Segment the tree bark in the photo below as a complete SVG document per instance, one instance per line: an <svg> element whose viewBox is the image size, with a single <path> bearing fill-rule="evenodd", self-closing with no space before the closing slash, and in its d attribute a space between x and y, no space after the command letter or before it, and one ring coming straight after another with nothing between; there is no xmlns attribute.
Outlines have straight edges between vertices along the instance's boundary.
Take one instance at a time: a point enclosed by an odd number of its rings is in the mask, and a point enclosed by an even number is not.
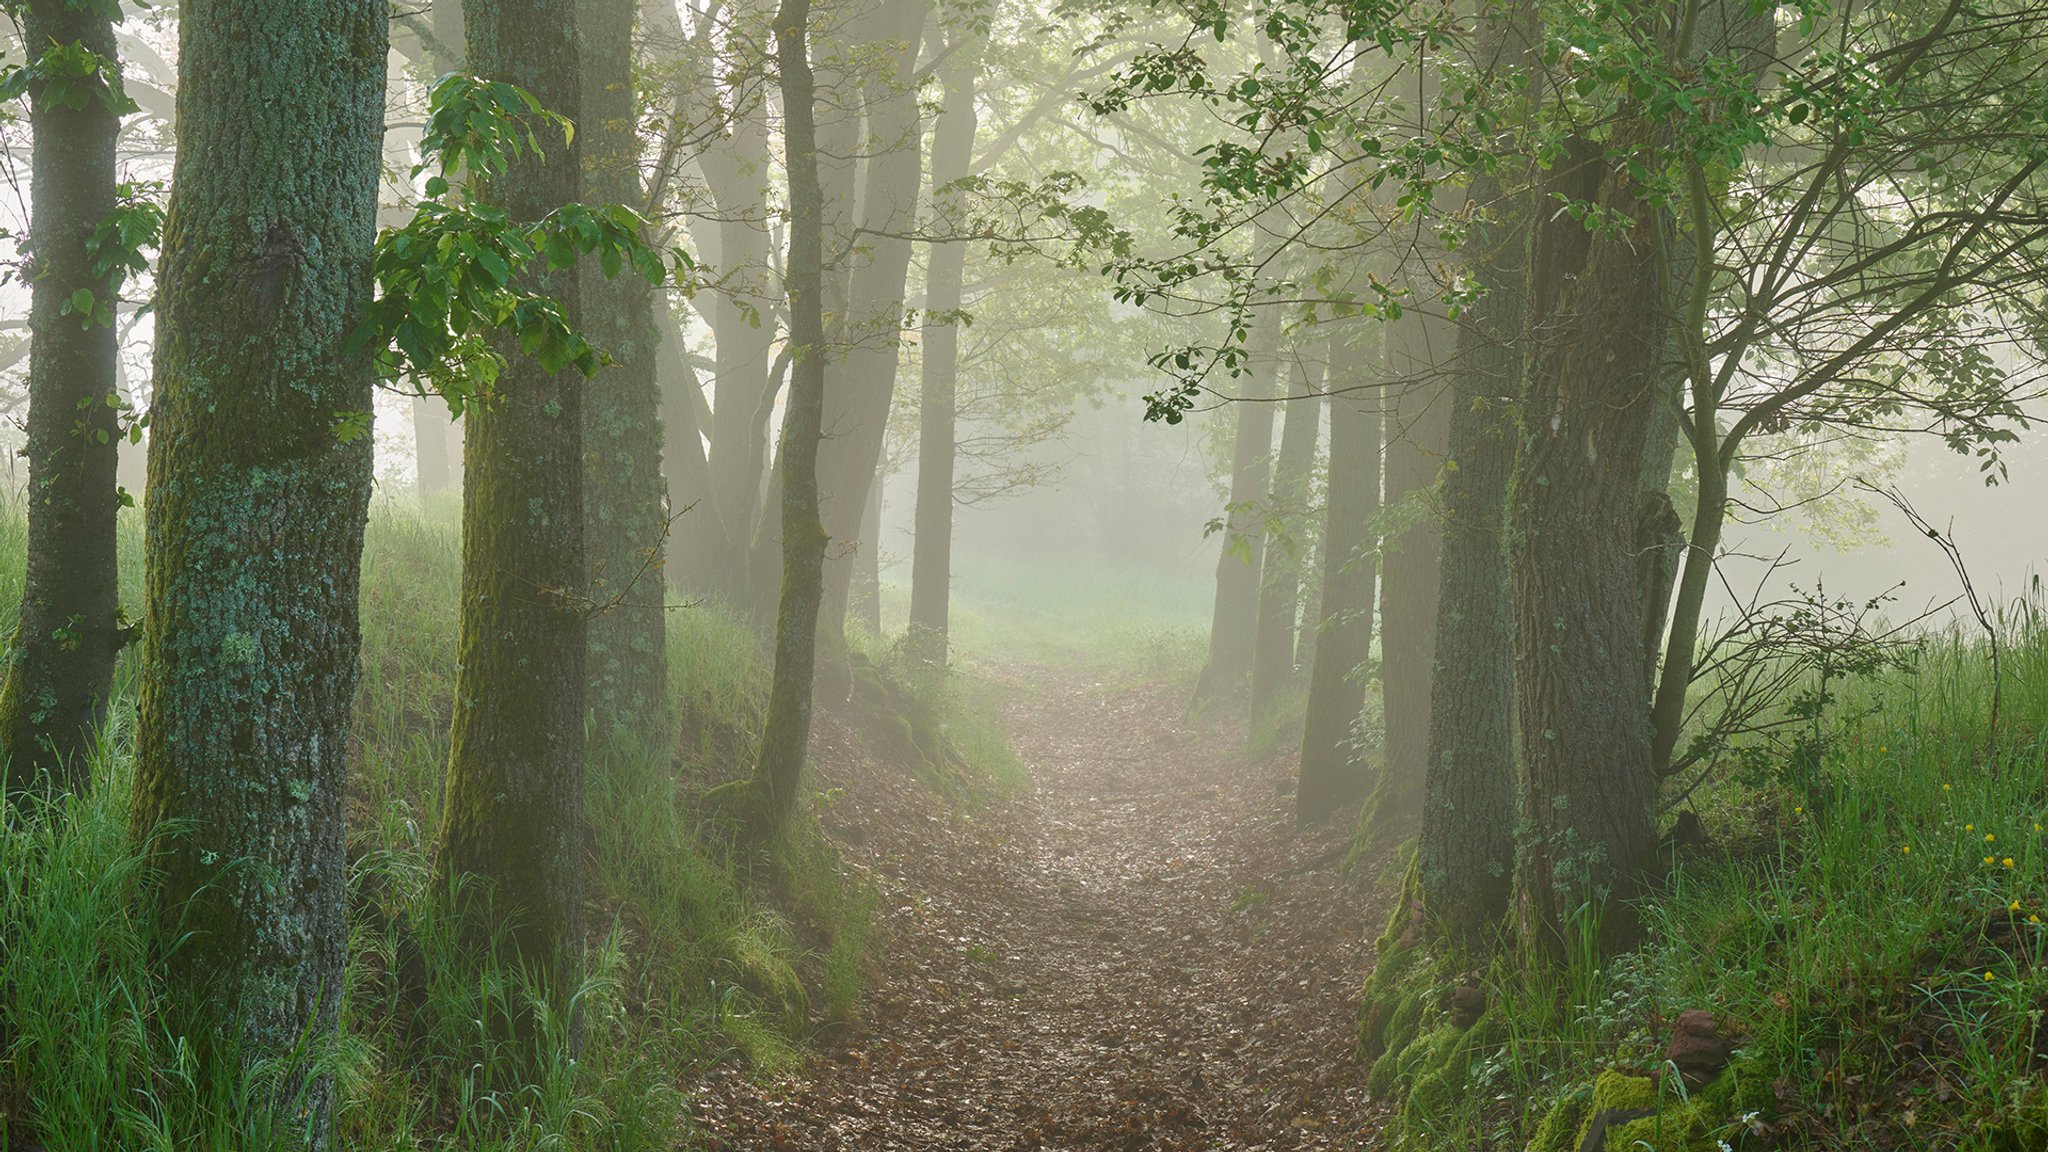
<svg viewBox="0 0 2048 1152"><path fill-rule="evenodd" d="M1296 799L1296 825L1306 827L1348 810L1355 812L1366 796L1369 779L1351 744L1351 729L1363 706L1365 687L1357 672L1371 657L1377 557L1372 527L1380 512L1381 396L1368 387L1363 340L1356 335L1341 343L1331 340L1329 473L1315 657L1311 667Z"/></svg>
<svg viewBox="0 0 2048 1152"><path fill-rule="evenodd" d="M592 260L578 269L584 334L613 360L583 385L584 525L589 594L597 604L587 629L587 703L599 738L625 734L651 748L659 748L667 726L668 705L664 568L669 527L662 470L661 396L657 375L661 331L654 325L653 287L630 271L608 279ZM582 114L577 141L583 151L583 200L595 204L637 204L643 199L632 45L636 0L583 0L577 14L582 36Z"/></svg>
<svg viewBox="0 0 2048 1152"><path fill-rule="evenodd" d="M106 717L116 658L126 639L119 608L116 536L120 426L112 276L96 273L86 242L116 207L116 141L120 118L110 103L97 98L71 109L37 85L31 88L30 342L25 456L28 462L26 568L17 630L8 645L4 686L0 686L0 752L4 752L7 797L28 789L75 792L89 784L91 750ZM23 14L26 42L45 51L64 45L82 47L117 71L115 35L105 7L58 0L30 0ZM106 324L93 318L94 307L72 308L73 294L83 292L110 315Z"/></svg>
<svg viewBox="0 0 2048 1152"><path fill-rule="evenodd" d="M1595 931L1602 948L1626 947L1639 933L1631 904L1655 862L1650 728L1643 683L1642 602L1634 544L1645 446L1664 349L1663 298L1648 233L1655 216L1608 153L1649 147L1650 130L1640 122L1623 121L1610 145L1574 140L1545 181L1543 202L1592 203L1623 231L1592 232L1567 213L1555 213L1536 229L1530 307L1531 330L1539 333L1524 390L1521 443L1511 491L1510 563L1516 638L1516 700L1524 776L1520 811L1526 829L1515 881L1521 940L1532 955L1559 958L1573 935ZM1598 923L1579 921L1586 908Z"/></svg>
<svg viewBox="0 0 2048 1152"><path fill-rule="evenodd" d="M1289 530L1269 541L1265 554L1255 624L1254 656L1250 684L1250 713L1255 719L1265 714L1280 689L1294 674L1295 630L1299 608L1301 549L1298 538ZM1288 357L1290 382L1279 453L1265 507L1268 520L1305 527L1309 484L1318 433L1322 399L1318 392L1321 366L1308 364L1298 352Z"/></svg>
<svg viewBox="0 0 2048 1152"><path fill-rule="evenodd" d="M1245 689L1252 663L1265 532L1258 505L1269 485L1275 405L1271 402L1277 379L1275 319L1256 324L1249 339L1249 358L1239 403L1235 404L1236 428L1228 505L1225 511L1223 539L1217 565L1208 659L1195 689L1195 702L1233 698Z"/></svg>
<svg viewBox="0 0 2048 1152"><path fill-rule="evenodd" d="M818 174L814 81L807 46L810 0L784 0L774 22L784 113L785 147L791 222L786 278L795 353L779 458L782 556L782 578L770 696L754 779L756 810L750 831L758 841L779 835L796 809L811 728L814 666L826 538L819 507L818 462L826 402L823 251L825 198Z"/></svg>
<svg viewBox="0 0 2048 1152"><path fill-rule="evenodd" d="M954 318L964 304L965 242L940 242L930 248L926 286L927 315L923 330L909 643L914 656L940 665L948 659L951 555L956 464L959 330ZM944 80L943 103L933 133L930 180L934 231L944 235L960 224L966 205L954 185L971 174L974 140L978 127L976 91L986 37L969 30L953 33Z"/></svg>
<svg viewBox="0 0 2048 1152"><path fill-rule="evenodd" d="M372 366L368 352L345 350L369 303L384 115L387 5L369 0L186 0L180 12L179 146L158 287L134 828L151 855L144 911L159 927L173 1004L196 1017L189 1035L203 1053L295 1063L272 1105L317 1145L325 1143L332 1084L314 1061L331 1046L344 981L344 791L359 654L358 581L372 475L372 437L338 437L342 418L371 410Z"/></svg>
<svg viewBox="0 0 2048 1152"><path fill-rule="evenodd" d="M1390 508L1406 502L1405 527L1382 545L1381 668L1385 731L1383 763L1370 805L1369 828L1371 835L1396 839L1412 835L1420 823L1428 745L1441 568L1442 527L1436 489L1447 444L1450 404L1442 365L1449 361L1454 334L1445 321L1416 312L1394 323L1388 334L1388 367L1393 383L1391 426L1387 430L1385 499Z"/></svg>
<svg viewBox="0 0 2048 1152"><path fill-rule="evenodd" d="M1479 172L1472 179L1471 198L1492 216L1474 228L1464 256L1487 293L1464 310L1457 332L1448 431L1448 459L1442 482L1443 531L1440 591L1417 876L1431 923L1455 941L1481 946L1485 932L1501 924L1508 908L1514 858L1516 768L1512 725L1514 676L1507 556L1503 528L1514 450L1512 411L1521 387L1532 202L1527 192L1506 193L1495 173Z"/></svg>
<svg viewBox="0 0 2048 1152"><path fill-rule="evenodd" d="M463 552L457 681L437 864L444 892L459 878L476 877L488 888L467 911L473 940L489 939L480 898L488 894L490 921L511 925L504 938L515 959L538 973L557 1010L564 1008L580 967L585 667L573 654L585 652L582 411L585 386L572 369L551 375L507 338L497 344L507 361L491 400L469 412L463 500ZM471 0L465 10L469 66L482 77L519 83L547 109L581 120L577 0ZM516 221L534 221L580 194L582 153L576 143L554 139L512 164L487 194ZM572 325L582 325L576 274L535 275L538 288L562 302Z"/></svg>

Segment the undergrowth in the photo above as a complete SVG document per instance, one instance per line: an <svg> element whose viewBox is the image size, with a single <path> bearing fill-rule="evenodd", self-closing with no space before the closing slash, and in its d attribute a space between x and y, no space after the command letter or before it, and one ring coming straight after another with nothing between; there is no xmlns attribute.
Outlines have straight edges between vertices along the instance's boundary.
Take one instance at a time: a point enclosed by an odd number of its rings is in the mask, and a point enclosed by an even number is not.
<svg viewBox="0 0 2048 1152"><path fill-rule="evenodd" d="M1798 764L1754 756L1689 799L1711 840L1674 849L1668 882L1643 904L1647 943L1603 964L1585 947L1559 971L1538 972L1501 957L1464 971L1465 961L1430 952L1399 918L1389 928L1368 993L1364 1049L1375 1094L1401 1100L1400 1145L1412 1148L1719 1152L1723 1149L1946 1149L2005 1152L2048 1147L2048 802L2048 631L2037 608L2023 604L2005 624L2002 726L1990 733L1991 663L1982 640L1957 634L1931 638L1914 668L1835 685ZM1688 1008L1709 1011L1734 1050L1726 1072L1691 1092L1663 1061L1674 1020ZM1579 929L1593 939L1598 909L1585 909ZM1604 1111L1605 1139L1590 1133Z"/></svg>
<svg viewBox="0 0 2048 1152"><path fill-rule="evenodd" d="M589 838L587 977L568 1003L540 1003L535 982L493 960L496 949L463 949L455 908L488 892L435 890L430 865L453 693L459 547L451 509L382 502L373 513L363 566L362 669L349 797L350 949L339 1046L329 1054L337 1090L333 1146L351 1149L671 1149L688 1140L684 1092L694 1073L718 1061L741 1060L764 1077L789 1069L812 1031L850 1017L860 997L873 895L849 878L808 814L769 859L747 858L693 813L692 785L748 771L768 680L753 635L739 618L701 604L670 613L669 647L677 733L665 745L593 747L586 771ZM257 1149L290 1145L289 1135L260 1127L274 1110L249 1106L282 1071L258 1065L225 1083L204 1083L149 963L157 942L131 912L141 860L127 828L135 687L131 657L122 663L117 704L95 760L91 792L24 815L0 845L0 1148L32 1134L48 1148ZM948 694L934 705L974 764L1008 774L1002 736ZM8 628L19 597L23 542L18 509L0 517L0 628ZM139 604L139 523L123 520L124 603ZM525 1021L539 1021L541 1057L505 1041Z"/></svg>

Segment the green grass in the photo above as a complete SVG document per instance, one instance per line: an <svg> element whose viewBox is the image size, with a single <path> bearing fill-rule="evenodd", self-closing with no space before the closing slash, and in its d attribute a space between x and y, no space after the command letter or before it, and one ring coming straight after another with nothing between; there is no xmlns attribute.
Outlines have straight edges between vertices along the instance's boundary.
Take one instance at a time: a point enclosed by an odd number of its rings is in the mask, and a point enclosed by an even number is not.
<svg viewBox="0 0 2048 1152"><path fill-rule="evenodd" d="M1720 1147L1935 1148L1996 1152L2048 1146L2048 1035L2042 1032L2048 997L2048 636L2037 610L2025 608L2009 623L2003 671L2003 717L1993 755L1988 722L1992 667L1982 641L1956 634L1933 638L1916 669L1844 686L1832 710L1839 719L1816 773L1721 779L1695 803L1723 850L1680 860L1663 893L1644 902L1649 943L1604 965L1584 957L1547 976L1497 961L1485 981L1494 1009L1455 1061L1459 1091L1412 1096L1404 1128L1410 1148L1576 1148L1577 1127L1592 1094L1649 1083L1602 1073L1651 1074L1661 1059L1664 1021L1691 1007L1711 1010L1742 1045L1729 1072L1707 1097L1688 1105L1665 1088L1657 1131L1631 1124L1629 1152L1713 1152ZM1386 1076L1410 1090L1422 1081L1420 1064ZM1443 1028L1441 1017L1425 1012L1417 1035Z"/></svg>
<svg viewBox="0 0 2048 1152"><path fill-rule="evenodd" d="M671 613L669 640L678 737L669 747L595 749L587 767L591 854L588 977L569 1003L537 1003L534 982L459 944L452 907L483 893L436 891L429 878L454 679L458 553L453 508L384 500L373 511L363 571L363 665L349 801L351 954L338 1050L328 1054L337 1083L336 1146L352 1149L673 1149L687 1127L683 1093L692 1075L714 1061L743 1059L764 1076L790 1067L809 1032L850 1015L860 995L872 896L846 875L813 824L803 823L771 861L743 861L692 813L690 787L746 771L767 681L750 632L729 613L701 607ZM148 963L155 942L129 911L139 864L127 827L134 690L131 658L88 795L27 816L0 844L0 1147L12 1121L56 1148L264 1149L288 1142L253 1104L285 1069L261 1066L225 1082L206 1082ZM9 626L19 598L22 542L19 511L0 516L0 626ZM139 525L133 515L123 522L124 602L139 605ZM541 1022L539 1056L504 1039L535 1019ZM581 1022L581 1050L569 1044L570 1020Z"/></svg>
<svg viewBox="0 0 2048 1152"><path fill-rule="evenodd" d="M1147 680L1192 678L1204 659L1213 583L1205 571L1163 573L1154 569L1055 559L1028 565L967 554L954 560L949 637L954 651L966 659L1069 668L1104 677ZM884 622L892 633L900 631L908 615L908 585L885 582L883 589Z"/></svg>

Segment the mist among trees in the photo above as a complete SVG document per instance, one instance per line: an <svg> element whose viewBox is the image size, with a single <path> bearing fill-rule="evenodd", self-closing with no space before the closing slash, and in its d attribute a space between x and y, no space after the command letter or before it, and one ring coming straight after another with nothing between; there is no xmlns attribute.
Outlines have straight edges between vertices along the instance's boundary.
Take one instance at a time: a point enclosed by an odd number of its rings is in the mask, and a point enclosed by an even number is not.
<svg viewBox="0 0 2048 1152"><path fill-rule="evenodd" d="M2048 387L2048 9L2034 0L1481 0L1452 4L1091 0L4 0L0 34L0 437L11 459L1 512L0 1149L1443 1149L1585 1152L2048 1148L2048 816L2043 397Z"/></svg>

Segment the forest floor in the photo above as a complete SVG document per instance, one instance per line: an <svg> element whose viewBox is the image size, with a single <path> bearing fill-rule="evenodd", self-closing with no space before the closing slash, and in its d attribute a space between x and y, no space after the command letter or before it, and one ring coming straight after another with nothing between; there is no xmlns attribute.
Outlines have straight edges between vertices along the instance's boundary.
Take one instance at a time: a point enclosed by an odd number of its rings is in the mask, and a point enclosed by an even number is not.
<svg viewBox="0 0 2048 1152"><path fill-rule="evenodd" d="M832 724L820 731L820 786L834 789L820 818L851 866L867 871L879 893L877 965L857 1019L820 1037L812 1058L794 1074L765 1082L734 1066L703 1084L695 1114L712 1148L820 1152L1120 1152L1290 1152L1367 1146L1380 1123L1353 1058L1359 995L1390 896L1370 889L1379 861L1343 874L1349 822L1303 837L1292 829L1292 755L1247 764L1241 731L1185 720L1181 695L1165 688L1106 685L1031 669L1002 672L1012 742L1034 777L1028 792L966 811L943 803L903 771L861 762Z"/></svg>

